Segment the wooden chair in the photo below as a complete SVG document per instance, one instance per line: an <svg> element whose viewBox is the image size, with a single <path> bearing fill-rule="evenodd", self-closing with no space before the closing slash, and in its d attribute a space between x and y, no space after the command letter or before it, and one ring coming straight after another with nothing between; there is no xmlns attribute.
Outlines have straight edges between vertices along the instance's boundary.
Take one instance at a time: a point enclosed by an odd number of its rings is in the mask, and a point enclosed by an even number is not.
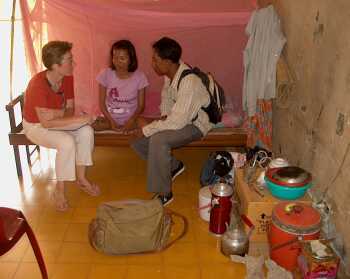
<svg viewBox="0 0 350 279"><path fill-rule="evenodd" d="M0 256L8 252L20 239L25 232L28 237L37 260L42 276L42 278L47 279L48 276L45 264L37 241L33 232L26 219L21 211L9 208L4 207L0 207Z"/></svg>
<svg viewBox="0 0 350 279"><path fill-rule="evenodd" d="M28 140L23 133L22 114L23 107L24 101L23 94L18 96L7 105L6 104L6 109L8 112L10 124L9 142L13 147L16 166L18 177L22 177L22 171L20 155L19 148L20 144L25 146L27 161L29 166L32 166L31 158L36 150L39 158L40 152L40 147L37 145L35 145ZM16 120L15 108L19 106L21 115ZM30 150L30 145L34 145L34 149Z"/></svg>

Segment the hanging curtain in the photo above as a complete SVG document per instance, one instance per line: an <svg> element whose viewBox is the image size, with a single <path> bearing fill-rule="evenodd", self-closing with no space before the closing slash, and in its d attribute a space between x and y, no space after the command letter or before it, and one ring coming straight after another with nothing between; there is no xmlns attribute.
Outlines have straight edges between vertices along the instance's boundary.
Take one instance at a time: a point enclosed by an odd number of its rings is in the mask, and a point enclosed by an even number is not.
<svg viewBox="0 0 350 279"><path fill-rule="evenodd" d="M32 75L39 72L43 68L41 67L40 54L38 49L43 43L41 39L43 31L40 24L37 22L32 20L29 8L28 1L26 0L20 0L20 7L22 16L23 32L24 39L25 43L25 49L27 60L27 64Z"/></svg>
<svg viewBox="0 0 350 279"><path fill-rule="evenodd" d="M224 88L227 95L227 101L233 109L241 112L243 70L242 54L246 41L244 29L255 6L255 0L223 0L219 1L203 0L125 1L77 0L37 0L34 8L30 11L28 5L28 0L20 0L24 24L27 53L32 74L41 70L40 51L43 44L51 40L63 40L72 42L74 59L77 64L74 71L76 105L76 109L95 114L99 114L98 85L95 79L98 73L108 65L110 47L114 41L127 38L134 42L139 62L139 68L144 71L150 81L150 85L147 91L154 92L160 92L163 80L156 75L151 67L152 43L164 36L174 37L183 46L183 60L206 71L210 71Z"/></svg>

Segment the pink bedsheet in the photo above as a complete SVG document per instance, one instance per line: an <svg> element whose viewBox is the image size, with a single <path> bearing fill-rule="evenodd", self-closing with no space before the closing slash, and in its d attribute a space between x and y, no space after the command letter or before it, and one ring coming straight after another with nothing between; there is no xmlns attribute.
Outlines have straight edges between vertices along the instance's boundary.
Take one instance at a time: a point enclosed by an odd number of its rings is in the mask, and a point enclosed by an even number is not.
<svg viewBox="0 0 350 279"><path fill-rule="evenodd" d="M29 7L28 0L20 0L24 26L26 48L28 60L32 74L42 69L40 48L49 40L66 40L74 43L73 54L77 65L75 69L76 103L77 109L87 111L94 114L99 114L98 101L98 89L95 77L100 70L108 65L108 58L110 46L114 41L124 38L130 39L135 45L139 61L139 66L146 74L150 81L149 92L160 92L162 81L160 77L156 76L151 67L151 43L163 36L173 37L183 46L183 60L191 65L195 65L214 74L219 83L224 87L229 105L235 111L241 111L241 100L243 76L242 53L246 43L245 26L255 6L255 0L222 0L218 1L206 0L76 0L36 0L35 7ZM155 108L146 108L151 110Z"/></svg>

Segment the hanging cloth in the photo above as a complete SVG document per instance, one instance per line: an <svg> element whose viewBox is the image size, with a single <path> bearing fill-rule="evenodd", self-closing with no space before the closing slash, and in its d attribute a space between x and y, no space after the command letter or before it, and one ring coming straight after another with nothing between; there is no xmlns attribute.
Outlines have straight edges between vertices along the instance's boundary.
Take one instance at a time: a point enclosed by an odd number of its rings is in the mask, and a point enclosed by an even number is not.
<svg viewBox="0 0 350 279"><path fill-rule="evenodd" d="M254 11L250 19L246 28L246 33L249 37L244 53L244 75L243 94L242 98L243 104L243 110L247 112L249 117L254 116L257 110L257 100L262 99L267 100L276 97L276 65L286 40L281 30L280 24L280 20L272 5L268 5L270 6Z"/></svg>
<svg viewBox="0 0 350 279"><path fill-rule="evenodd" d="M280 20L272 5L254 11L250 19L246 28L246 33L249 37L244 53L243 62L244 60L244 77L242 101L243 101L243 109L247 114L248 118L245 124L248 129L248 146L252 147L257 146L270 150L272 149L272 100L276 95L276 72L277 62L279 58L286 40L281 30L280 24Z"/></svg>
<svg viewBox="0 0 350 279"><path fill-rule="evenodd" d="M247 139L247 146L253 148L254 146L258 146L264 148L268 150L272 150L272 100L263 100L259 99L257 102L257 111L255 115L249 118L246 123L247 133L248 138Z"/></svg>

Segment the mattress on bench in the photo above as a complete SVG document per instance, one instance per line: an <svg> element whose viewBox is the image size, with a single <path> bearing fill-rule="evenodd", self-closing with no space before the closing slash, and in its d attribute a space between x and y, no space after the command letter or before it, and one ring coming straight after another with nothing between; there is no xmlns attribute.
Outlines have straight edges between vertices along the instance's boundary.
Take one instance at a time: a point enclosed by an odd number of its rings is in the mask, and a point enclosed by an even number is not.
<svg viewBox="0 0 350 279"><path fill-rule="evenodd" d="M200 140L193 142L186 146L193 147L213 147L246 146L247 135L245 129L241 128L215 128L208 133L207 136ZM122 134L115 131L109 130L104 131L95 131L95 146L129 146L129 142L132 136ZM9 135L10 145L29 145L33 144L26 137L23 133L23 130L18 133L10 133Z"/></svg>

